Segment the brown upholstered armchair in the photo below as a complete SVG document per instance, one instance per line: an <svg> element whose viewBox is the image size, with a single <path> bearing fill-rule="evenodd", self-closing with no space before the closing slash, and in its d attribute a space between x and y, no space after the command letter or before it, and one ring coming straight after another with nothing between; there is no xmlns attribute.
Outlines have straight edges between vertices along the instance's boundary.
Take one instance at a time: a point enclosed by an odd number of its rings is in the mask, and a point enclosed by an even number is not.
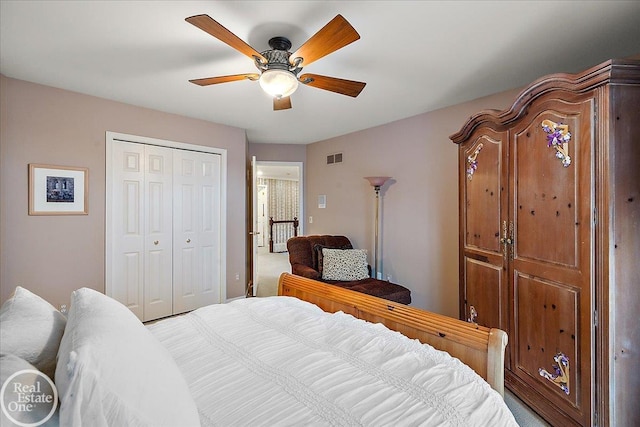
<svg viewBox="0 0 640 427"><path fill-rule="evenodd" d="M400 285L370 277L363 278L359 280L347 281L323 280L322 269L322 248L343 249L353 249L350 239L344 236L320 235L302 236L290 238L287 242L287 246L292 273L301 276L321 281L345 288L397 302L404 304L410 304L411 300L410 290ZM369 276L371 271L369 267Z"/></svg>

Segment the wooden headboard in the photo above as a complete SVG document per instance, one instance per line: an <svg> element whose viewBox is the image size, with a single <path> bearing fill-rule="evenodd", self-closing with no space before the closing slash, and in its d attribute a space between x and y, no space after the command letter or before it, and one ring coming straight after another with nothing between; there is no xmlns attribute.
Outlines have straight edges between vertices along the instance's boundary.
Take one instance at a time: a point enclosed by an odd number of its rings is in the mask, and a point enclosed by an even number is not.
<svg viewBox="0 0 640 427"><path fill-rule="evenodd" d="M483 327L456 319L342 288L288 273L282 273L279 280L278 295L291 296L316 304L325 311L330 312L341 311L370 322L383 324L390 329L397 331L408 337L447 352L472 368L490 384L493 389L504 395L504 353L507 342L507 334L499 329Z"/></svg>

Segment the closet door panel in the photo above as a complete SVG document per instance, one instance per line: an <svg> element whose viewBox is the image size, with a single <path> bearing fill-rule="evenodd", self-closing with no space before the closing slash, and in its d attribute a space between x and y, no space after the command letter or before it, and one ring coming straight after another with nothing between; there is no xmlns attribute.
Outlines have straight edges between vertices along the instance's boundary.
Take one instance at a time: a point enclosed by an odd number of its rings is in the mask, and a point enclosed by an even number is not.
<svg viewBox="0 0 640 427"><path fill-rule="evenodd" d="M221 224L221 214L220 210L221 202L221 160L219 155L200 155L202 183L201 192L203 202L202 209L202 227L201 232L203 264L202 272L203 278L203 294L206 303L220 302L221 282L221 247L223 243L220 236Z"/></svg>
<svg viewBox="0 0 640 427"><path fill-rule="evenodd" d="M175 178L174 189L175 194L174 201L174 312L179 313L220 301L220 241L214 237L219 234L220 192L215 190L220 184L219 155L177 150L174 153ZM218 167L212 167L217 162Z"/></svg>
<svg viewBox="0 0 640 427"><path fill-rule="evenodd" d="M153 146L145 146L146 165L145 163L145 187L144 198L146 231L145 238L144 301L145 301L144 320L150 320L171 315L173 311L172 278L172 180L172 158L171 149Z"/></svg>
<svg viewBox="0 0 640 427"><path fill-rule="evenodd" d="M197 250L196 243L198 200L196 196L197 190L197 183L195 177L195 161L182 152L178 151L174 153L175 183L174 188L174 274L173 278L174 286L174 308L176 312L183 312L195 308L197 290L200 280L198 276L198 266L195 259Z"/></svg>
<svg viewBox="0 0 640 427"><path fill-rule="evenodd" d="M111 231L111 282L107 287L107 294L127 306L139 319L143 320L144 304L144 294L143 290L144 274L144 211L143 207L144 177L144 148L138 144L124 143L118 143L113 145L111 161L113 165L112 179L113 183L111 200L113 204L110 215Z"/></svg>

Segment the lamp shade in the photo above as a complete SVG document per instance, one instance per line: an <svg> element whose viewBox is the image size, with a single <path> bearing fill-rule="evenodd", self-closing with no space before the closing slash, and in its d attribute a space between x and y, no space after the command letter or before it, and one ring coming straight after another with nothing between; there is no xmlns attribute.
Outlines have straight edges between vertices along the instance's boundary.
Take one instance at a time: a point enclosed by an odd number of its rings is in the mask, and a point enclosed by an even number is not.
<svg viewBox="0 0 640 427"><path fill-rule="evenodd" d="M375 176L373 177L364 177L366 178L363 178L368 180L371 186L377 187L381 187L385 182L391 178L392 177L382 176Z"/></svg>
<svg viewBox="0 0 640 427"><path fill-rule="evenodd" d="M271 69L263 71L259 80L260 85L265 92L274 97L279 98L287 97L294 93L298 86L298 81L295 75L290 71L279 69Z"/></svg>

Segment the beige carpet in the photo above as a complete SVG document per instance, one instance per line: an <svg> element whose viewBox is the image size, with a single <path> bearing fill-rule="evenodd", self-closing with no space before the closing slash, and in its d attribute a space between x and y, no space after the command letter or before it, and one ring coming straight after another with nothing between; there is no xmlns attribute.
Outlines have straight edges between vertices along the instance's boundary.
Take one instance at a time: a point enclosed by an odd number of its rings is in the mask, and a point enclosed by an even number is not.
<svg viewBox="0 0 640 427"><path fill-rule="evenodd" d="M258 248L258 267L257 288L256 296L261 297L277 295L277 289L279 276L283 272L291 272L288 255L288 252L280 253L269 253L267 246Z"/></svg>
<svg viewBox="0 0 640 427"><path fill-rule="evenodd" d="M524 427L546 427L550 425L547 423L514 395L509 391L505 389L505 394L504 398L506 404L513 414L515 419L519 426Z"/></svg>

